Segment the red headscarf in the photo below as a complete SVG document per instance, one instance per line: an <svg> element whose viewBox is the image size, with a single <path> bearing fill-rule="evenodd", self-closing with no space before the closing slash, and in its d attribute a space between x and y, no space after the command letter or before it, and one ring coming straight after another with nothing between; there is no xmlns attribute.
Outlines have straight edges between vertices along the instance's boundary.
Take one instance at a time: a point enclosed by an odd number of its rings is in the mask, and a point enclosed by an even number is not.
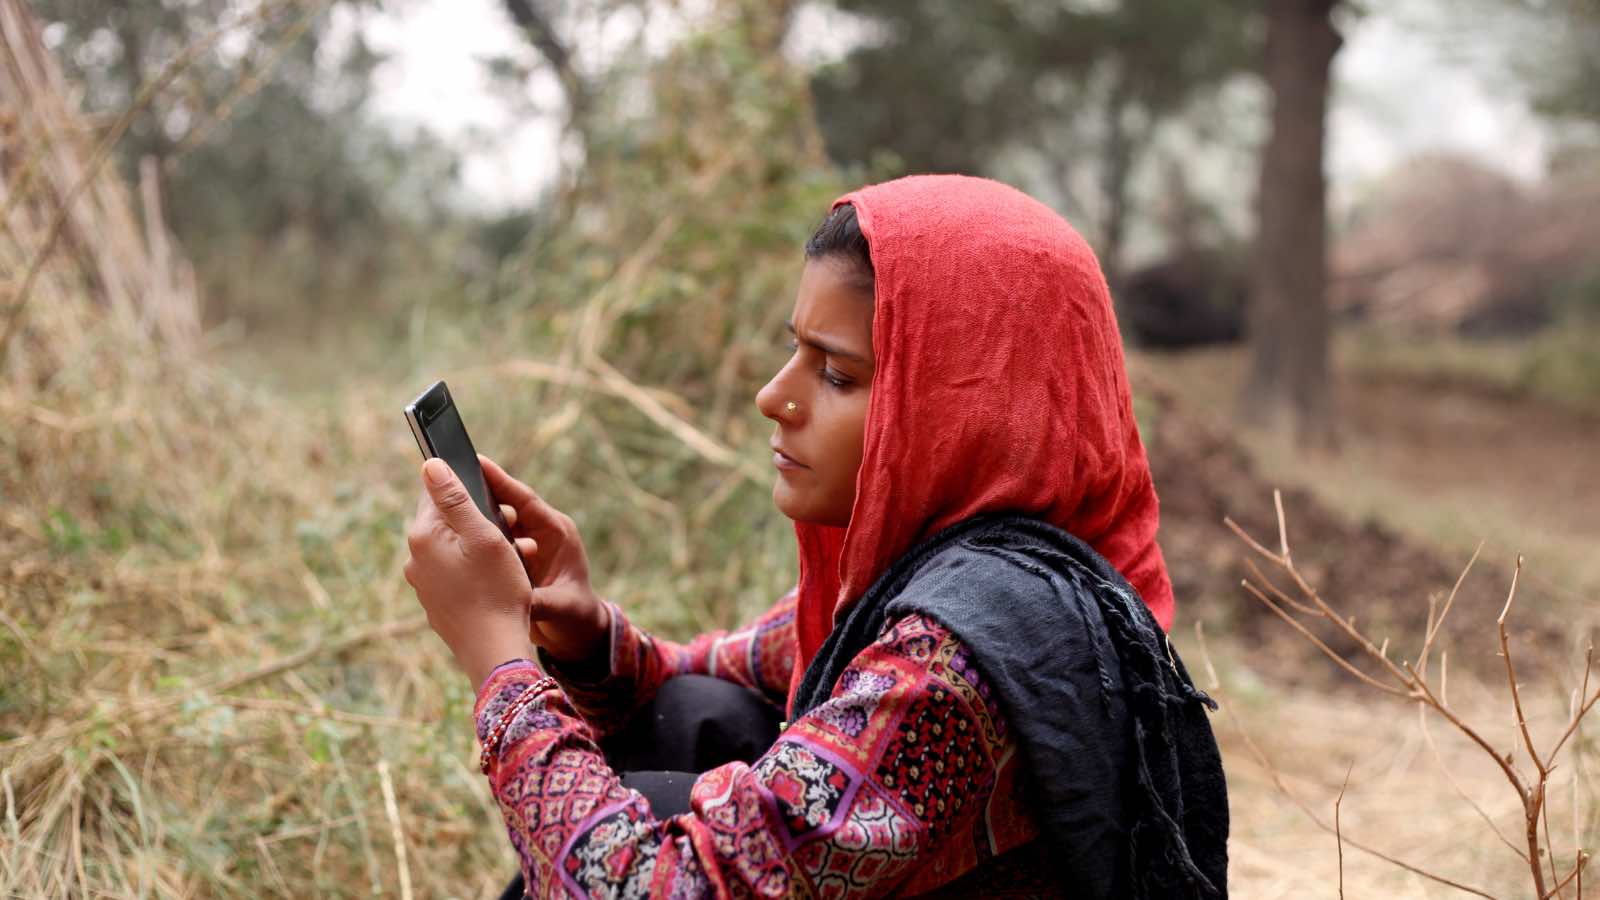
<svg viewBox="0 0 1600 900"><path fill-rule="evenodd" d="M1129 579L1164 630L1170 628L1175 601L1157 538L1158 502L1137 427L1109 290L1091 248L1071 226L1046 206L1015 189L987 179L940 175L908 177L858 190L834 202L853 204L876 270L872 345L877 361L865 426L864 453L848 528L796 522L800 563L797 678L815 655L840 613L901 555L945 527L984 512L1015 511L1043 519L1086 541Z"/></svg>

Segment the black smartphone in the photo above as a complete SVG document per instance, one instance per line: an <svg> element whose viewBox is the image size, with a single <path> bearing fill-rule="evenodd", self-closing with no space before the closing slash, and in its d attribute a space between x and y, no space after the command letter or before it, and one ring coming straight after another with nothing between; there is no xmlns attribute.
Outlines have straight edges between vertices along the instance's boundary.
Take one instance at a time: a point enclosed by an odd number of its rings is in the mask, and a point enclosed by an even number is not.
<svg viewBox="0 0 1600 900"><path fill-rule="evenodd" d="M424 458L442 458L462 482L482 513L511 541L511 533L485 480L476 453L445 382L441 380L436 382L405 407L405 415Z"/></svg>

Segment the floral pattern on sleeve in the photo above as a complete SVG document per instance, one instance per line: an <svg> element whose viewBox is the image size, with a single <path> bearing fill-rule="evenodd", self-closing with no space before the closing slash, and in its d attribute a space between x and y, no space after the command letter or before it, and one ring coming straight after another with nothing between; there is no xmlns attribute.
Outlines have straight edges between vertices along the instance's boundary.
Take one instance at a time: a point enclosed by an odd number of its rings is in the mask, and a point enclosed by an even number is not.
<svg viewBox="0 0 1600 900"><path fill-rule="evenodd" d="M784 732L773 747L753 764L731 763L701 775L692 789L690 813L657 820L644 797L623 787L594 744L594 732L561 692L550 690L520 712L491 762L489 777L533 896L718 897L779 896L867 897L932 891L1032 841L1038 834L1019 787L1017 756L1004 722L962 645L934 621L914 614L893 624L851 663L827 701ZM485 734L508 704L539 675L530 662L498 668L483 686L475 711L480 735Z"/></svg>

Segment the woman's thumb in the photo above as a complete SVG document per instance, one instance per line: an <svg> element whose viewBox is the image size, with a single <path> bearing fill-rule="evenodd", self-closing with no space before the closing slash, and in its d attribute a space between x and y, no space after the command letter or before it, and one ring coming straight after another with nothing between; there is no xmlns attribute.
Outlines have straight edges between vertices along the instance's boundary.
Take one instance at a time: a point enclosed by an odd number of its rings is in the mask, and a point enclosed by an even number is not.
<svg viewBox="0 0 1600 900"><path fill-rule="evenodd" d="M474 527L473 517L476 511L470 496L448 465L442 459L434 458L426 461L423 468L425 485L433 502L452 529L462 534Z"/></svg>

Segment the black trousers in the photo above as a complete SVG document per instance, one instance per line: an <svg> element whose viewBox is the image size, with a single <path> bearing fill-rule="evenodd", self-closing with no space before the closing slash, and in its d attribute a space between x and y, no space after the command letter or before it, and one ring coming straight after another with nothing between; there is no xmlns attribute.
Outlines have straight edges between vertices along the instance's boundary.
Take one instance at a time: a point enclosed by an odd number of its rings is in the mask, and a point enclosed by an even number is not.
<svg viewBox="0 0 1600 900"><path fill-rule="evenodd" d="M689 811L690 788L699 773L733 761L754 762L777 738L782 713L754 692L726 681L699 675L684 675L667 680L651 702L639 710L623 730L602 743L601 748L611 768L621 774L624 786L639 791L648 800L655 816L661 819ZM525 895L524 879L520 871L501 895L501 900L517 900Z"/></svg>

